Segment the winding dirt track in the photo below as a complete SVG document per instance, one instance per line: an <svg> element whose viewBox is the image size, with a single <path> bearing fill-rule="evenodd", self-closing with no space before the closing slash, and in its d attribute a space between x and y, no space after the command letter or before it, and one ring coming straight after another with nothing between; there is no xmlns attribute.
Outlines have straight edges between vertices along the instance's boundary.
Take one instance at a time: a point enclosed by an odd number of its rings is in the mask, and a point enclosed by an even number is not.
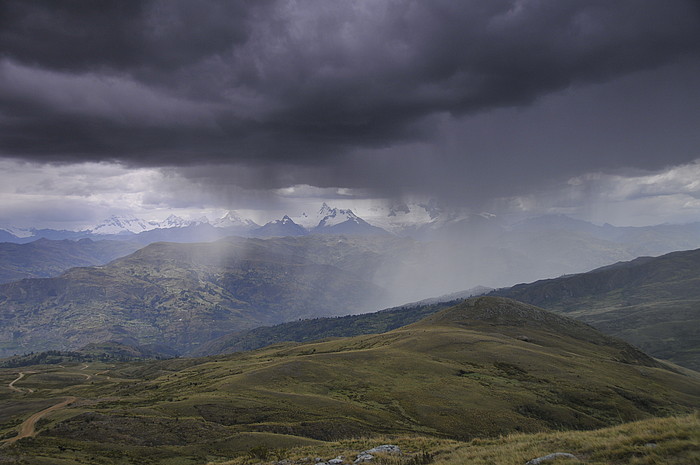
<svg viewBox="0 0 700 465"><path fill-rule="evenodd" d="M19 374L18 372L18 376L16 379L9 383L8 388L16 392L23 392L25 391L29 393L33 393L34 391L33 389L25 388L19 388L14 386L15 383L19 381L27 374L32 374L36 372L20 372Z"/></svg>
<svg viewBox="0 0 700 465"><path fill-rule="evenodd" d="M17 436L0 441L0 448L9 445L23 438L34 436L36 433L36 425L38 421L48 414L66 407L77 400L77 397L70 396L58 403L32 415L19 425ZM34 390L27 388L19 388L15 386L15 383L21 380L27 375L37 373L36 372L19 372L18 377L8 384L9 389L18 392L27 392L31 394ZM92 378L92 375L79 373L88 380ZM90 367L86 364L79 370L84 370Z"/></svg>
<svg viewBox="0 0 700 465"><path fill-rule="evenodd" d="M72 396L59 403L34 414L31 416L20 425L18 431L18 435L13 438L4 440L2 446L11 444L23 438L33 436L36 434L35 426L39 420L50 413L63 408L76 401L78 399Z"/></svg>

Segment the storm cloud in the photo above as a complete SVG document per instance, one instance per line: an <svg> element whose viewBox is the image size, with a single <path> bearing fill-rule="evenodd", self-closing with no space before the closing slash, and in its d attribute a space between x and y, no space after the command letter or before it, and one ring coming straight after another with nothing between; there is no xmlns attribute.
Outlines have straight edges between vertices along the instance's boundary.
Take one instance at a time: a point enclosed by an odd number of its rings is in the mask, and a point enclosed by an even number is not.
<svg viewBox="0 0 700 465"><path fill-rule="evenodd" d="M214 185L233 183L244 187L276 188L294 185L386 189L389 195L413 187L454 198L512 189L523 174L539 172L530 182L553 176L567 176L597 169L632 167L653 169L694 160L698 139L676 120L699 122L698 101L696 79L700 74L700 5L692 0L548 1L324 1L158 1L66 2L10 0L0 3L0 156L43 162L117 162L129 166L178 167L184 175ZM563 120L559 108L577 101L582 93L597 111L589 116L580 107L574 120ZM668 100L647 93L660 87L668 89ZM658 117L640 121L639 112L659 112ZM527 108L536 108L522 120L513 115ZM586 127L602 130L594 143ZM659 129L653 143L647 140L652 129ZM611 126L621 129L617 135L605 132ZM633 121L626 128L619 118Z"/></svg>

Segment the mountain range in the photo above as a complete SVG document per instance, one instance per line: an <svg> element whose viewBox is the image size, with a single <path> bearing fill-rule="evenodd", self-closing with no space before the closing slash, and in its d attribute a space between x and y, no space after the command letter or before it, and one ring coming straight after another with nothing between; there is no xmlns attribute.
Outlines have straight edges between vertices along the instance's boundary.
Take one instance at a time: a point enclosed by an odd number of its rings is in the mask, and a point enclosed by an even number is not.
<svg viewBox="0 0 700 465"><path fill-rule="evenodd" d="M9 226L0 229L0 242L26 243L41 238L58 240L90 238L96 239L133 240L143 243L152 242L154 237L158 237L162 240L176 240L186 242L195 242L203 240L214 240L233 235L248 237L271 237L316 234L383 235L390 234L381 228L372 225L356 215L349 209L332 208L324 203L310 224L310 218L305 214L299 217L305 226L298 224L286 214L280 219L269 222L262 226L249 219L244 218L234 211L229 211L221 218L210 222L205 216L197 220L186 220L173 214L163 221L149 221L131 216L112 216L94 226L83 230L75 231L30 228L24 229Z"/></svg>
<svg viewBox="0 0 700 465"><path fill-rule="evenodd" d="M180 242L210 242L230 236L253 237L276 237L332 234L337 235L366 236L380 235L412 238L426 245L416 245L411 259L416 264L410 271L394 270L380 285L390 288L399 288L404 283L421 283L418 287L399 290L404 296L396 301L417 300L480 285L499 287L556 276L587 271L619 261L631 260L639 256L655 256L674 251L700 248L700 223L638 227L601 226L560 215L549 215L507 224L500 218L487 213L464 215L442 209L436 205L400 205L388 211L373 211L372 224L347 209L333 208L324 203L315 215L285 216L262 226L231 211L216 221L206 220L189 221L173 216L161 223L149 222L133 218L112 218L85 231L27 230L22 231L12 228L0 232L0 242L27 243L40 238L55 240L89 238L95 240L117 240L134 242L143 246L157 241ZM478 269L465 265L476 262L485 264ZM386 218L399 223L385 223ZM428 270L443 270L439 274Z"/></svg>

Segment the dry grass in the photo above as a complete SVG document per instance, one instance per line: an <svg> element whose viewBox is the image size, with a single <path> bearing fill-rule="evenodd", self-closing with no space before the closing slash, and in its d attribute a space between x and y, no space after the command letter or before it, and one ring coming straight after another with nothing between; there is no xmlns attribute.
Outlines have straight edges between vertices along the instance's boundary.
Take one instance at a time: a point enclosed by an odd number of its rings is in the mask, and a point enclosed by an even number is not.
<svg viewBox="0 0 700 465"><path fill-rule="evenodd" d="M401 456L379 456L375 463L379 465L452 465L523 465L529 460L555 452L569 452L581 460L561 459L546 464L591 465L692 465L700 463L700 413L690 415L664 418L655 418L592 431L578 431L525 434L514 434L492 439L477 439L467 442L463 442L425 437L387 436L342 441L285 450L271 450L267 460L262 462L252 455L215 465L249 465L253 463L273 463L283 460L296 464L313 463L316 456L325 460L342 455L349 464L360 451L385 443L398 444L405 453Z"/></svg>

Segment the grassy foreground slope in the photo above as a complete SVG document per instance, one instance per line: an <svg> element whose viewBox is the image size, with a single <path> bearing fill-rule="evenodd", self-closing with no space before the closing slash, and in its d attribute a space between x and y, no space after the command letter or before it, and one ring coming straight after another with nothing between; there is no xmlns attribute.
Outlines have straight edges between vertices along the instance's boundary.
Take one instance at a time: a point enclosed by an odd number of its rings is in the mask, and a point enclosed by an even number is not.
<svg viewBox="0 0 700 465"><path fill-rule="evenodd" d="M346 457L348 463L355 458L360 451L367 450L380 444L393 444L399 446L403 452L403 456L377 455L377 462L382 465L412 465L433 463L437 465L522 465L535 458L562 451L573 455L577 458L543 462L573 465L608 465L629 464L664 465L692 465L700 463L700 417L696 414L664 418L654 418L591 431L571 431L505 435L499 438L477 439L466 442L439 439L421 436L394 436L340 441L285 450L271 450L263 463L274 463L280 460L287 460L293 463L306 463L309 457L319 457L327 459L339 456ZM220 465L243 465L255 461L248 455Z"/></svg>
<svg viewBox="0 0 700 465"><path fill-rule="evenodd" d="M586 322L605 332L625 340L656 357L666 359L696 370L700 370L700 249L688 251L676 252L654 258L646 257L597 269L590 272L514 286L510 288L496 291L492 295L504 296L552 310Z"/></svg>
<svg viewBox="0 0 700 465"><path fill-rule="evenodd" d="M689 413L700 407L700 380L694 375L674 371L621 341L606 336L587 325L508 299L484 297L466 301L414 324L386 333L302 344L284 344L250 352L199 359L180 359L97 367L42 370L39 366L13 386L26 391L0 393L0 412L10 412L0 418L0 435L10 439L25 417L71 395L79 400L42 421L37 437L22 439L2 450L31 464L122 463L194 464L229 459L257 447L286 448L356 437L409 434L460 440L494 437L508 433L597 428L643 418ZM7 384L17 377L17 372L3 370L0 381Z"/></svg>

